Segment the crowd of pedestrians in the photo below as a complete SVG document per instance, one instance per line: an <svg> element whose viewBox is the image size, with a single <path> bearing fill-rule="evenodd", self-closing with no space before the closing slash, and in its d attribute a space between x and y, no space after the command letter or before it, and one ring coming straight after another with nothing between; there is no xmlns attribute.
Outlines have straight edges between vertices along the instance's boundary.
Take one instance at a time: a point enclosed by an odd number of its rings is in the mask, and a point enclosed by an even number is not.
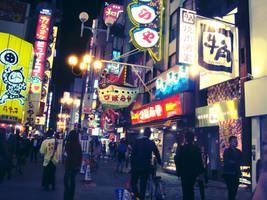
<svg viewBox="0 0 267 200"><path fill-rule="evenodd" d="M25 132L20 131L19 129L15 130L9 127L7 128L0 128L0 184L6 179L10 180L15 174L19 175L23 175L23 169L27 161L33 161L37 162L38 157L38 153L42 139L40 136L35 135L31 137Z"/></svg>
<svg viewBox="0 0 267 200"><path fill-rule="evenodd" d="M18 130L12 130L0 128L0 183L6 179L11 179L15 172L20 175L23 174L23 168L27 160L37 163L39 152L43 157L43 174L41 184L44 190L56 190L55 180L57 164L59 163L60 153L64 154L65 171L64 178L64 200L73 200L75 191L75 178L80 169L83 156L81 146L79 140L79 134L78 130L73 130L68 133L64 147L62 151L59 147L55 131L51 130L47 131L46 136L44 140L37 136L27 137L27 135L22 133ZM163 164L157 147L154 141L149 139L151 132L150 128L145 128L144 134L137 138L131 145L123 137L116 143L113 138L108 144L95 138L90 141L89 154L93 157L99 160L102 158L106 161L113 161L117 162L115 170L118 173L130 172L130 185L134 200L145 200L146 187L149 176L155 172L153 170L155 165L152 161L154 157L159 165ZM209 164L209 156L205 150L204 146L201 147L194 143L194 134L190 131L183 133L184 137L177 147L175 157L176 173L181 181L183 200L194 200L194 186L198 184L201 200L206 200L205 191L208 181L207 169ZM235 200L238 189L240 175L241 177L240 167L242 163L242 152L237 147L237 139L234 135L229 138L229 147L224 151L223 158L223 166L222 175L228 191L228 200ZM260 200L265 193L263 186L265 182L260 178L260 185L257 189L254 196L254 200ZM130 171L124 170L130 166Z"/></svg>

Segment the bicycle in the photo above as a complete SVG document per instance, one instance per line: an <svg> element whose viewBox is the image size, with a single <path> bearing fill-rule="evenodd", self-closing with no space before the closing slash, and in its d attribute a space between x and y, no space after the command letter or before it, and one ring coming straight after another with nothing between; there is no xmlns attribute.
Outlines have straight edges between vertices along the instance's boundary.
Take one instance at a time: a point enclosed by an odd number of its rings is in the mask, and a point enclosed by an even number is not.
<svg viewBox="0 0 267 200"><path fill-rule="evenodd" d="M148 195L145 196L151 200L165 200L165 196L164 182L161 180L161 176L156 176L156 173L157 167L155 163L153 167L154 168L152 173L150 175L148 180L147 189Z"/></svg>

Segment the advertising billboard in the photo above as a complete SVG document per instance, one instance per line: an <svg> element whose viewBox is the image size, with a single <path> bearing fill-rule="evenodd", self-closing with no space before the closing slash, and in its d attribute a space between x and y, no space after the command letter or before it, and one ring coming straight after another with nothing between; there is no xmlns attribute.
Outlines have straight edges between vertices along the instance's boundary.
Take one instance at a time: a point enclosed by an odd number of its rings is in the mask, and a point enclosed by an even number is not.
<svg viewBox="0 0 267 200"><path fill-rule="evenodd" d="M182 115L182 109L180 95L175 95L173 96L165 99L151 104L146 105L139 109L131 111L131 116L132 124L144 123L147 122L155 120L162 119L170 117L177 115Z"/></svg>
<svg viewBox="0 0 267 200"><path fill-rule="evenodd" d="M33 52L33 45L21 39L10 34L4 33L0 33L0 76L1 74L0 83L0 121L7 122L15 122L13 123L22 122L23 117L25 102L27 98L29 90L30 82L30 77L32 68Z"/></svg>
<svg viewBox="0 0 267 200"><path fill-rule="evenodd" d="M160 61L162 57L162 39L163 17L163 0L134 0L127 7L129 17L134 26L129 33L133 43L135 47L144 51L148 51L151 57L156 61Z"/></svg>
<svg viewBox="0 0 267 200"><path fill-rule="evenodd" d="M219 83L235 78L239 76L238 45L238 38L237 29L234 24L229 23L213 19L210 19L199 16L197 16L196 24L197 40L196 44L197 48L195 55L195 65L199 66L200 72L200 89L206 88Z"/></svg>
<svg viewBox="0 0 267 200"><path fill-rule="evenodd" d="M119 14L123 12L124 8L122 5L119 5L117 4L112 3L110 4L104 8L104 12L103 19L105 23L107 19L110 18L113 23L118 19L119 15Z"/></svg>
<svg viewBox="0 0 267 200"><path fill-rule="evenodd" d="M51 11L46 9L42 9L39 14L37 27L35 39L36 37L36 39L34 47L36 57L34 65L34 69L32 71L31 88L31 92L35 94L40 94L42 89L42 83L44 67L45 60L46 56L47 42L49 31L50 24L51 20Z"/></svg>

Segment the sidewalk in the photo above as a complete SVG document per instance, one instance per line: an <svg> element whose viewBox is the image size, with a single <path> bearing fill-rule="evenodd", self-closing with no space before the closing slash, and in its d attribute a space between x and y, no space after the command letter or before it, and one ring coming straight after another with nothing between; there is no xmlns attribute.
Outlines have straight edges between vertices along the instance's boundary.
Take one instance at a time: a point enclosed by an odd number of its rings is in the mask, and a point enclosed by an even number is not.
<svg viewBox="0 0 267 200"><path fill-rule="evenodd" d="M41 163L36 164L32 163L27 163L23 175L20 176L16 175L10 180L5 180L3 184L0 185L0 200L15 200L19 199L32 200L63 200L63 195L64 187L63 183L64 171L64 165L60 163L57 167L56 178L56 190L47 192L41 190L41 184L42 168ZM77 174L76 183L75 200L115 200L115 195L114 190L120 188L124 188L126 184L130 182L130 174L127 173L121 174L115 172L116 162L114 161L104 161L102 160L99 165L97 172L92 173L92 183L86 185L83 181L84 175ZM180 179L173 175L160 172L156 175L160 175L165 183L166 196L166 200L182 200L181 184ZM206 200L227 200L227 192L224 183L215 181L209 181L208 187L206 190ZM250 200L251 196L250 192L240 189L236 200ZM195 200L200 200L199 191L197 187L195 189Z"/></svg>

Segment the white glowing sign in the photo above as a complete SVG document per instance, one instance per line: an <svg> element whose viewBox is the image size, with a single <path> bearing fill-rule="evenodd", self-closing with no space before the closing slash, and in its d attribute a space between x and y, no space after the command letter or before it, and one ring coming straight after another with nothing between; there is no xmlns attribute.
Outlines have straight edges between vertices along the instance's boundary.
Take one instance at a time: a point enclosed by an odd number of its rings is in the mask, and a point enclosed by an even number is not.
<svg viewBox="0 0 267 200"><path fill-rule="evenodd" d="M149 48L155 46L159 40L159 36L158 32L154 29L150 28L137 28L133 31L133 35L135 40L137 44L145 48Z"/></svg>
<svg viewBox="0 0 267 200"><path fill-rule="evenodd" d="M135 21L141 24L148 24L154 21L155 18L157 17L155 11L152 7L145 5L134 5L131 9L132 16Z"/></svg>
<svg viewBox="0 0 267 200"><path fill-rule="evenodd" d="M195 55L195 35L196 31L195 24L196 19L195 14L197 14L193 11L184 9L180 9L180 23L179 42L179 63L191 64L195 63L194 59Z"/></svg>

